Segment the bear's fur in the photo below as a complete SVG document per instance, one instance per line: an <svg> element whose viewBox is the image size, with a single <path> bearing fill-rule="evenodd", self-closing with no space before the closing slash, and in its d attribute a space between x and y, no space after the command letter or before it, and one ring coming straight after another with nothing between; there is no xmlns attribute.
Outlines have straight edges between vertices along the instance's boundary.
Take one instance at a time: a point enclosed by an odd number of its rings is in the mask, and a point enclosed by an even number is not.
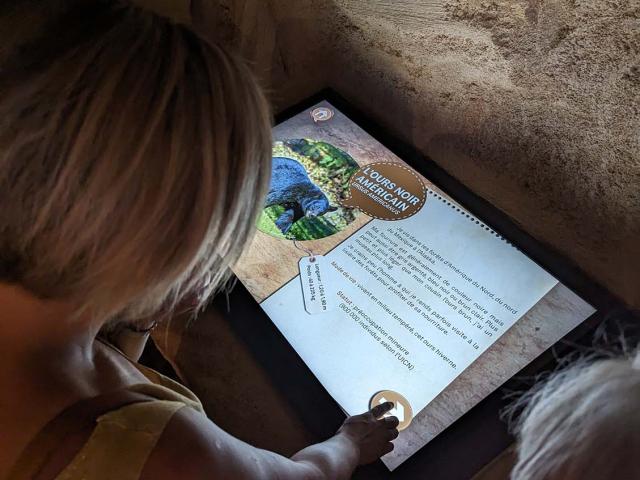
<svg viewBox="0 0 640 480"><path fill-rule="evenodd" d="M265 206L281 205L286 209L275 222L279 230L284 234L288 232L294 223L303 217L318 217L328 212L335 211L337 208L330 205L329 200L321 189L311 181L303 165L294 159L283 157L272 157L272 174L269 192L268 192Z"/></svg>

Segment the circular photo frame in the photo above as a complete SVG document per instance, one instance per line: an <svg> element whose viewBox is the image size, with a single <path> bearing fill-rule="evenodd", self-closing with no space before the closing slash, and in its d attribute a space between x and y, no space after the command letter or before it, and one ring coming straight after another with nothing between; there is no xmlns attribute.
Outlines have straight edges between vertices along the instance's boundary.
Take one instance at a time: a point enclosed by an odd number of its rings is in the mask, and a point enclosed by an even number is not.
<svg viewBox="0 0 640 480"><path fill-rule="evenodd" d="M278 238L303 241L321 239L340 232L356 219L358 212L354 208L342 206L341 202L348 197L350 177L360 168L357 163L349 154L327 142L303 138L278 141L273 144L271 182L264 208L258 220L257 226L260 231Z"/></svg>

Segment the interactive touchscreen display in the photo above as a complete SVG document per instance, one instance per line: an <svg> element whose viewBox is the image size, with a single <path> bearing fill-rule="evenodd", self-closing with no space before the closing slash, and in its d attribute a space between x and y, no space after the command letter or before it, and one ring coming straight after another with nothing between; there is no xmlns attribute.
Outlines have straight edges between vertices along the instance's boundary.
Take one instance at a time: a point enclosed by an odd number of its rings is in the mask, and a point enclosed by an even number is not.
<svg viewBox="0 0 640 480"><path fill-rule="evenodd" d="M273 170L270 188L253 245L233 270L320 382L348 414L358 414L385 400L393 400L402 429L394 451L382 460L392 470L593 313L593 308L477 218L325 101L274 127Z"/></svg>

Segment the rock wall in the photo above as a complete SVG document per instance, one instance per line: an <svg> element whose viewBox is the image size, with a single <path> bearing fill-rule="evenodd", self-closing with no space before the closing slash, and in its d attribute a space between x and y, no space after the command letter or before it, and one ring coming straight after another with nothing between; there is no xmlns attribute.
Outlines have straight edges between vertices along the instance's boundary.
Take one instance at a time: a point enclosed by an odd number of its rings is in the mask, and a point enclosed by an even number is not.
<svg viewBox="0 0 640 480"><path fill-rule="evenodd" d="M465 184L503 210L531 234L569 257L591 276L634 307L640 306L640 1L543 0L338 0L322 3L324 23L318 34L323 38L326 81L399 136L411 142Z"/></svg>
<svg viewBox="0 0 640 480"><path fill-rule="evenodd" d="M632 306L640 308L640 4L639 0L302 0L215 0L192 0L193 22L209 35L221 38L251 60L267 88L277 111L327 86L332 86L400 138L410 142L478 194L506 212L529 233L570 258L589 275Z"/></svg>

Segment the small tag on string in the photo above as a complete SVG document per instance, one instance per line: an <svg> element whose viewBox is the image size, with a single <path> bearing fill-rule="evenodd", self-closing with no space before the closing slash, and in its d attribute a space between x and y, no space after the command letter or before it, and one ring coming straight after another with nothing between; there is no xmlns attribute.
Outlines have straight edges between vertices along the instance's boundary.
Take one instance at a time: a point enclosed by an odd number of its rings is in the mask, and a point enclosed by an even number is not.
<svg viewBox="0 0 640 480"><path fill-rule="evenodd" d="M294 245L299 249L305 251L308 256L300 258L299 267L302 290L305 309L309 314L317 314L329 311L334 307L333 282L330 277L331 268L326 257L319 255L314 255L312 251L306 248L299 246L294 240Z"/></svg>
<svg viewBox="0 0 640 480"><path fill-rule="evenodd" d="M299 262L300 275L305 309L309 314L317 314L327 312L333 308L334 297L331 289L334 283L329 279L330 266L325 256L312 256L302 257Z"/></svg>

